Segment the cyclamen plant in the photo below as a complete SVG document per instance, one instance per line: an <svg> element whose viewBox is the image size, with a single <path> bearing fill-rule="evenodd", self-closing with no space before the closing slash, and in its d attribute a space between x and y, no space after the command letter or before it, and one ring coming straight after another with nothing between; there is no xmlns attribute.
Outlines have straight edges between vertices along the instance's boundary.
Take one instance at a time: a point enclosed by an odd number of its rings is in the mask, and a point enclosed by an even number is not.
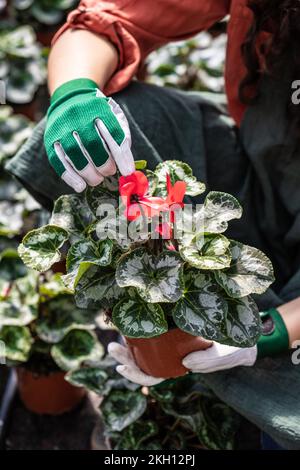
<svg viewBox="0 0 300 470"><path fill-rule="evenodd" d="M76 369L84 364L92 364L99 361L103 355L104 349L93 331L96 327L97 312L82 310L76 307L73 296L63 284L59 275L48 273L46 277L32 271L22 272L14 253L11 249L6 255L12 263L16 264L14 271L15 279L1 279L0 286L0 341L6 346L2 352L7 365L20 365L29 369L36 373L46 374L57 369L68 371Z"/></svg>
<svg viewBox="0 0 300 470"><path fill-rule="evenodd" d="M84 195L63 195L56 201L50 223L27 234L19 248L19 253L25 264L38 271L46 271L66 254L66 273L63 277L64 284L74 292L76 305L81 308L102 308L122 334L130 338L149 338L163 334L175 326L190 334L234 346L249 347L256 343L261 333L261 324L258 308L250 294L262 294L273 281L273 269L270 260L259 250L228 238L224 235L230 220L242 217L242 209L238 201L230 194L212 191L207 194L202 205L193 210L183 202L185 196L195 196L205 192L205 185L196 180L188 164L177 161L166 161L158 165L154 171L139 170L128 177L108 177L101 186L88 189ZM119 210L120 217L128 221L126 241L115 234L115 217L106 209L109 205ZM180 218L174 208L184 209Z"/></svg>

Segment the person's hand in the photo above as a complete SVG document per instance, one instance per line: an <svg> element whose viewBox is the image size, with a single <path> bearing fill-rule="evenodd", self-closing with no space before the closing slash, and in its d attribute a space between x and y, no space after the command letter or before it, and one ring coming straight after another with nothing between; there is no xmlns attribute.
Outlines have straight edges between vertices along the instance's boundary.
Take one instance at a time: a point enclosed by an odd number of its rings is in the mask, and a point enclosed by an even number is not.
<svg viewBox="0 0 300 470"><path fill-rule="evenodd" d="M182 362L184 366L192 372L197 373L208 373L232 368L238 366L252 366L256 362L257 356L257 347L245 348L241 348L223 345L215 342L211 347L204 351L198 351L191 353L184 358ZM117 366L116 371L129 380L135 383L146 386L151 386L159 384L166 379L153 377L146 374L139 369L134 360L131 353L128 348L117 343L113 342L108 345L108 354L121 364Z"/></svg>
<svg viewBox="0 0 300 470"><path fill-rule="evenodd" d="M239 366L253 366L257 358L257 345L249 348L242 348L224 345L214 342L211 347L203 351L198 351L191 353L184 358L182 362L185 367L195 373L207 373L229 369Z"/></svg>
<svg viewBox="0 0 300 470"><path fill-rule="evenodd" d="M103 94L92 80L84 79L76 79L62 85L52 95L50 107L47 114L47 123L45 132L44 141L50 164L62 179L77 192L82 192L88 186L96 186L102 182L105 176L113 175L116 171L116 165L122 175L131 174L135 169L131 148L131 137L127 120L123 112L117 103Z"/></svg>
<svg viewBox="0 0 300 470"><path fill-rule="evenodd" d="M128 347L127 347L115 342L111 342L108 346L108 354L121 364L116 367L117 372L124 377L129 380L140 385L145 386L151 386L156 385L160 383L166 379L153 377L146 374L139 369Z"/></svg>

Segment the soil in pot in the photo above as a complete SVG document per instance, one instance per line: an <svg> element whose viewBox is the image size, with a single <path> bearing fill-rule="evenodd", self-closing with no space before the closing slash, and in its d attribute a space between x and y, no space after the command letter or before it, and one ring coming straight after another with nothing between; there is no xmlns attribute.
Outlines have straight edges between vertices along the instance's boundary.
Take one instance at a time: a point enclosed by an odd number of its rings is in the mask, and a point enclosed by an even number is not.
<svg viewBox="0 0 300 470"><path fill-rule="evenodd" d="M27 409L35 413L39 414L60 415L75 408L81 401L86 394L85 389L73 386L64 379L65 373L61 371L53 371L48 374L38 374L25 368L17 367L18 387L21 400Z"/></svg>
<svg viewBox="0 0 300 470"><path fill-rule="evenodd" d="M188 371L182 364L182 359L191 352L208 349L213 343L201 337L193 336L177 328L172 328L167 332L159 336L145 339L141 338L126 338L126 341L139 367L147 374L155 377L168 378L174 378L185 375Z"/></svg>

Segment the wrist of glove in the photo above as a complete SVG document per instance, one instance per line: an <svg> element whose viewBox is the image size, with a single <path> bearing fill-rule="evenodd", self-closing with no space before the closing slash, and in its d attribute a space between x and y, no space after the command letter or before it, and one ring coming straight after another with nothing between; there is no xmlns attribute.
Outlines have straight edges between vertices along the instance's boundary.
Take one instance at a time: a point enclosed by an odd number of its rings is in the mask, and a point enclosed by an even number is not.
<svg viewBox="0 0 300 470"><path fill-rule="evenodd" d="M131 137L127 120L119 105L112 99L106 97L98 88L96 83L88 79L76 79L68 82L59 87L53 94L47 116L47 121L44 139L45 148L51 165L59 176L77 192L82 192L87 185L96 186L102 182L105 177L115 174L117 167L122 175L131 174L135 169L131 148Z"/></svg>
<svg viewBox="0 0 300 470"><path fill-rule="evenodd" d="M224 345L216 342L208 349L204 351L198 351L191 353L184 358L182 362L184 366L192 372L197 373L209 373L233 368L239 366L253 366L258 358L279 354L287 350L289 346L289 342L288 333L284 323L279 313L275 308L261 314L263 322L263 332L259 340L257 345L249 348L242 348ZM149 376L139 369L129 349L117 343L110 343L108 347L108 354L121 364L116 369L122 376L135 383L145 386L152 386L161 383L164 379Z"/></svg>

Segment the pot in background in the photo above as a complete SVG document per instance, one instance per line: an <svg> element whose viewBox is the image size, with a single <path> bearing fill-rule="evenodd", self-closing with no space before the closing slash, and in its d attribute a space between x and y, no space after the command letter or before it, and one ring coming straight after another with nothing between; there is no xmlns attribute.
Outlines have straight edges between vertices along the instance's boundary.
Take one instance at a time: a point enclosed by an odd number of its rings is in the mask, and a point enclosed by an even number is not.
<svg viewBox="0 0 300 470"><path fill-rule="evenodd" d="M166 379L179 377L184 375L189 371L182 364L182 359L191 352L208 349L212 345L212 341L210 341L198 336L193 336L183 331L178 328L174 328L159 336L145 339L141 338L126 338L126 342L132 353L137 364L142 371L149 375Z"/></svg>
<svg viewBox="0 0 300 470"><path fill-rule="evenodd" d="M41 375L35 374L29 370L19 367L17 369L18 387L20 398L27 409L35 413L40 414L59 415L72 410L81 402L86 393L85 389L73 386L64 379L65 373L61 371L52 372L47 375Z"/></svg>

